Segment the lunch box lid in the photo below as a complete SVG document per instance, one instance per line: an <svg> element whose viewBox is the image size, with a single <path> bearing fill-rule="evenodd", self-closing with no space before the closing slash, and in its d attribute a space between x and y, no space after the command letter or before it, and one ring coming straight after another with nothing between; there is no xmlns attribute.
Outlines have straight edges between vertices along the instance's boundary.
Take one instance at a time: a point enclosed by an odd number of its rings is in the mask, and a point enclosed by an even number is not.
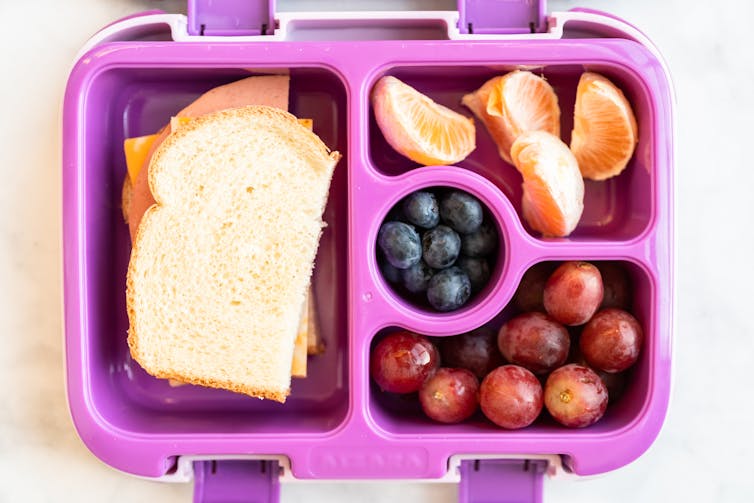
<svg viewBox="0 0 754 503"><path fill-rule="evenodd" d="M276 459L203 459L186 457L185 461L179 459L176 479L180 479L181 473L190 470L194 480L194 501L212 502L243 501L268 502L278 501L280 496L279 483L283 467ZM545 473L554 469L552 460L534 457L530 459L501 458L493 459L459 459L455 464L459 477L459 502L464 503L492 501L501 502L542 501L543 478ZM273 36L280 26L275 7L275 0L222 0L188 0L185 30L190 37L242 37ZM546 32L556 20L547 16L545 0L458 0L457 5L457 24L453 27L460 35L520 35ZM639 38L642 44L651 45L638 30L620 20L620 25L635 30L622 38ZM605 35L622 36L615 27L606 29ZM606 19L616 19L600 13ZM572 12L595 12L582 10Z"/></svg>

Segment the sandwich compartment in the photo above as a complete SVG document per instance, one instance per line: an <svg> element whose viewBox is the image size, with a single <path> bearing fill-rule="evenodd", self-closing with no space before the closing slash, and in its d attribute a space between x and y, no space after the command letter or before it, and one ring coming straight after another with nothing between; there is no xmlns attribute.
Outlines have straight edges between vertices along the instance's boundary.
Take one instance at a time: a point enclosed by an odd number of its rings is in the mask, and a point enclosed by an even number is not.
<svg viewBox="0 0 754 503"><path fill-rule="evenodd" d="M168 479L195 478L198 501L221 482L227 491L251 479L274 499L278 462L289 479L460 479L462 499L474 501L487 490L485 480L501 480L522 498L536 500L544 471L561 468L582 476L605 472L629 463L649 447L661 428L669 400L673 302L673 155L672 92L665 68L653 48L635 28L604 14L581 11L544 15L544 3L513 2L506 16L477 23L481 2L459 2L459 12L401 16L375 13L371 18L278 15L276 30L273 4L246 12L241 28L208 24L204 2L189 3L189 16L150 12L107 27L75 63L66 89L63 119L63 207L66 370L70 409L79 435L96 456L120 470L143 476ZM330 148L343 154L333 179L312 283L326 352L309 358L308 378L294 380L288 402L280 404L198 386L174 387L145 373L130 357L126 342L125 277L131 245L120 207L121 184L126 171L121 145L125 138L156 132L181 108L212 88L253 74L290 73L290 112L313 120L314 130ZM622 262L633 281L633 311L644 327L646 343L622 399L596 425L580 430L566 429L545 418L522 430L504 431L478 416L458 425L433 424L414 403L381 393L369 380L369 349L390 330L406 329L441 338L491 323L496 327L513 314L509 303L525 271L540 261L573 259ZM471 116L459 99L492 77L517 68L531 68L544 75L558 93L564 142L569 140L576 86L582 71L596 71L609 77L624 91L636 114L640 136L635 154L624 174L604 182L585 182L585 212L574 234L564 239L542 239L521 219L521 176L500 158L487 132L477 121L477 149L456 167L420 167L390 149L376 125L368 94L382 75L394 75L440 103ZM376 234L389 209L407 194L422 187L458 187L481 198L495 221L501 241L490 283L470 304L450 314L433 313L404 301L382 278L376 261ZM250 466L266 471L236 473Z"/></svg>

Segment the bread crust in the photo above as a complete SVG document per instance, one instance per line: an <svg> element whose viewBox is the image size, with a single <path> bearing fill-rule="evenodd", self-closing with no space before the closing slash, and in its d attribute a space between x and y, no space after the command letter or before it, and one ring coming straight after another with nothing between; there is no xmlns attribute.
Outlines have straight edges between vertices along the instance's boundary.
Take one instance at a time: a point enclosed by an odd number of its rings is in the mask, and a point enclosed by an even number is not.
<svg viewBox="0 0 754 503"><path fill-rule="evenodd" d="M121 209L124 221L128 224L131 201L133 188L130 179L128 175L126 175L123 183L121 195Z"/></svg>

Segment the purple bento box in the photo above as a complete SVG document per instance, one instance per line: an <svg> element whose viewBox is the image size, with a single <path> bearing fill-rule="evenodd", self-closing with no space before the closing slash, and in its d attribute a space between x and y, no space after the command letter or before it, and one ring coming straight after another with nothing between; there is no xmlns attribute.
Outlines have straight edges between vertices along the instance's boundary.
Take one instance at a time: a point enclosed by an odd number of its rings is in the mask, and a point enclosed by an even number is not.
<svg viewBox="0 0 754 503"><path fill-rule="evenodd" d="M541 501L542 475L563 470L586 476L616 469L639 457L657 437L666 413L670 390L674 297L673 160L673 97L667 70L653 45L634 27L609 15L583 10L546 14L544 1L458 1L458 12L275 13L273 2L189 0L188 16L153 11L117 21L94 36L73 67L64 97L63 196L65 336L68 400L78 434L95 455L117 469L149 478L195 481L195 501L217 501L244 493L266 502L278 498L278 479L435 479L460 481L461 501ZM121 184L126 171L122 147L124 138L154 133L177 111L210 88L254 73L290 71L290 112L313 119L315 131L329 147L343 154L333 179L313 282L326 353L309 359L309 378L294 380L291 395L284 405L228 392L191 386L174 387L145 373L130 357L126 341L125 277L131 244L120 210ZM646 342L623 398L595 426L571 431L546 418L523 430L505 431L480 418L455 425L434 424L411 405L390 400L369 382L369 351L375 340L398 327L433 336L454 335L510 316L506 307L526 269L540 261L570 259L623 261L634 284L633 311L644 327ZM477 149L457 167L421 168L394 152L383 139L370 109L369 90L382 75L394 75L440 103L469 115L459 100L488 79L516 68L534 69L545 76L559 95L564 141L569 141L576 84L585 69L605 74L623 90L635 110L640 136L634 157L622 175L604 182L586 182L585 211L578 228L568 239L541 239L521 219L521 179L517 171L500 159L488 134L477 122ZM490 283L469 305L451 314L430 313L402 300L384 281L377 267L374 238L389 208L413 190L433 186L456 186L481 198L496 221L502 242Z"/></svg>

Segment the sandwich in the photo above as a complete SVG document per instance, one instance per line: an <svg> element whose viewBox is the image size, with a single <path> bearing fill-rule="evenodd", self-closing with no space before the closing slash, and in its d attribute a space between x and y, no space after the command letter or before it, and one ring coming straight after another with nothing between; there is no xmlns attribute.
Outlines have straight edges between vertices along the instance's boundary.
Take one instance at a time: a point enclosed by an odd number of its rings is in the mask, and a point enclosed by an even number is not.
<svg viewBox="0 0 754 503"><path fill-rule="evenodd" d="M310 344L317 323L312 295L307 293L331 176L339 155L328 150L318 137L283 109L287 108L288 76L251 77L210 91L183 110L159 134L125 141L129 172L124 183L123 210L134 242L127 280L127 302L130 326L128 342L134 359L153 376L231 390L283 402L289 391L291 375L305 375L307 346L319 349L320 343Z"/></svg>

